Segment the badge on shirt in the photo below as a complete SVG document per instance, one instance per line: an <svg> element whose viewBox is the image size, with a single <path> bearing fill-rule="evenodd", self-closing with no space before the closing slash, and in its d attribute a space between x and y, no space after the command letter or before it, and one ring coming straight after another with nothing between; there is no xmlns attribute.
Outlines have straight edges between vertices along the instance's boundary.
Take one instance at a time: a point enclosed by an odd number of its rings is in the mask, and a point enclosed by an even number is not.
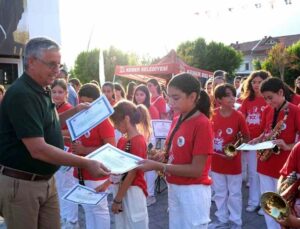
<svg viewBox="0 0 300 229"><path fill-rule="evenodd" d="M233 133L233 129L231 128L227 128L226 131L227 134L230 135Z"/></svg>
<svg viewBox="0 0 300 229"><path fill-rule="evenodd" d="M281 126L281 130L285 130L287 127L286 123L283 123L282 128Z"/></svg>
<svg viewBox="0 0 300 229"><path fill-rule="evenodd" d="M84 134L85 138L89 138L91 135L90 131L89 131Z"/></svg>
<svg viewBox="0 0 300 229"><path fill-rule="evenodd" d="M183 136L179 136L181 137L178 137L177 141L177 145L180 147L182 147L185 143L185 138Z"/></svg>

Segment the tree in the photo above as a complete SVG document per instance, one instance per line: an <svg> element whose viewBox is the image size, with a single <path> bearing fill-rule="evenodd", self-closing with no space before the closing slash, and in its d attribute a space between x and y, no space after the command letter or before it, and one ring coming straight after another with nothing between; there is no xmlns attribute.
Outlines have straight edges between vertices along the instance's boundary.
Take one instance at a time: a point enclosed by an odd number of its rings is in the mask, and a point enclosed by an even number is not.
<svg viewBox="0 0 300 229"><path fill-rule="evenodd" d="M177 49L177 54L188 64L194 67L199 68L210 71L214 71L219 69L226 71L231 75L233 74L235 70L239 67L242 62L242 53L237 51L231 47L223 44L224 43L210 42L208 45L203 38L199 38L194 41L188 41L180 44Z"/></svg>
<svg viewBox="0 0 300 229"><path fill-rule="evenodd" d="M261 70L262 68L262 64L260 60L258 59L254 59L252 62L254 70Z"/></svg>
<svg viewBox="0 0 300 229"><path fill-rule="evenodd" d="M285 46L281 43L277 43L279 44L274 45L270 51L268 52L268 56L264 64L264 67L271 71L272 73L277 71L279 73L280 77L284 82L285 80L285 72L287 68L292 69L296 67L297 69L297 64L295 64L295 62L297 63L297 56L287 50Z"/></svg>
<svg viewBox="0 0 300 229"><path fill-rule="evenodd" d="M94 49L90 51L84 51L80 53L77 57L75 61L75 65L73 71L74 74L81 82L86 83L91 81L92 80L97 80L98 82L99 76L99 49Z"/></svg>
<svg viewBox="0 0 300 229"><path fill-rule="evenodd" d="M273 47L268 54L268 56L266 60L262 63L262 68L266 70L270 71L273 76L280 76L281 79L292 86L293 82L300 73L300 41L296 43L286 48L281 44L278 44L274 46Z"/></svg>

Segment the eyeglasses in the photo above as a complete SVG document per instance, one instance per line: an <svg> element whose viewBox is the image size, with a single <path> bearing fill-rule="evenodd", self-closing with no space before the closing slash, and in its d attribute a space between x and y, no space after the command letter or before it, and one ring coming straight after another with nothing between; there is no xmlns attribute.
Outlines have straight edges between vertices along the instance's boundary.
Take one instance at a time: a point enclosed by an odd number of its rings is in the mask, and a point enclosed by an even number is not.
<svg viewBox="0 0 300 229"><path fill-rule="evenodd" d="M39 58L36 58L36 59L45 65L50 69L52 70L61 69L63 68L63 65L62 64L58 64L54 62L47 62Z"/></svg>

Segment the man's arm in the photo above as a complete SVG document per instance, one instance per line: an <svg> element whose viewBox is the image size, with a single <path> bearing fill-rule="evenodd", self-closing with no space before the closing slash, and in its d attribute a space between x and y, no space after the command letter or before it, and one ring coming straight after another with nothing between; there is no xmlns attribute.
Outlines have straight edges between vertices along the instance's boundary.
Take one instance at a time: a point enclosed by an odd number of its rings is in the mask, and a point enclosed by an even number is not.
<svg viewBox="0 0 300 229"><path fill-rule="evenodd" d="M42 161L52 164L61 165L65 165L87 169L91 174L91 175L95 177L99 177L105 175L109 175L108 169L101 163L97 161L78 156L70 153L67 153L60 149L51 145L47 144L44 139L45 138L39 137L35 137L31 138L23 138L22 141L30 153L33 158Z"/></svg>

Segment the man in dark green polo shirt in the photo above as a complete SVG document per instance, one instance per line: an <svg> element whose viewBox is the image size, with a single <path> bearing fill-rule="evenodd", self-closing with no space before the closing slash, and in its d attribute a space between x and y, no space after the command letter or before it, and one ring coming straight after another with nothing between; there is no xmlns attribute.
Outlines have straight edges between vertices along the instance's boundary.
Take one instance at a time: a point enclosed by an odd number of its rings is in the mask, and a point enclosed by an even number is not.
<svg viewBox="0 0 300 229"><path fill-rule="evenodd" d="M42 38L33 38L26 44L24 57L25 73L9 88L2 102L0 109L0 216L4 217L7 227L15 229L22 228L60 228L60 220L57 193L53 176L60 165L66 165L88 169L94 176L108 175L109 171L99 162L63 152L63 140L61 132L60 123L64 123L66 119L80 110L87 108L87 104L81 104L59 116L52 101L49 88L59 73L61 57L58 44L48 39Z"/></svg>

